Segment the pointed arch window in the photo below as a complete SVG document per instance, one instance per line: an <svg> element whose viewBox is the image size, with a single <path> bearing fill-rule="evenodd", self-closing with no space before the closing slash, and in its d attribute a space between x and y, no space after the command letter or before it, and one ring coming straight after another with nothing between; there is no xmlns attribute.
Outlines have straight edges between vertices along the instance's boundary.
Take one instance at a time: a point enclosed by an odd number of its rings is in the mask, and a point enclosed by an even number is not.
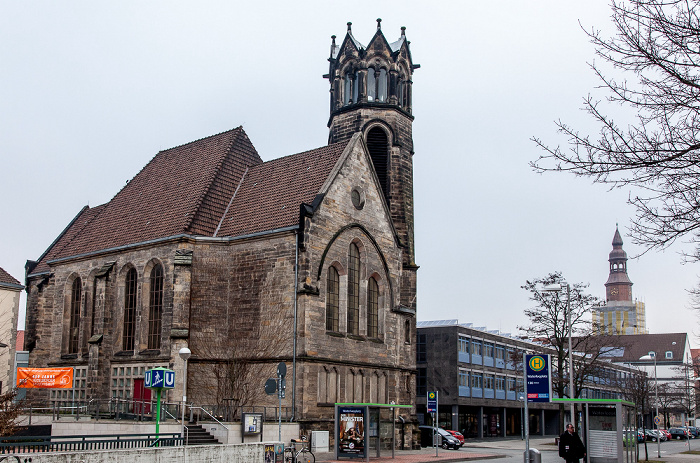
<svg viewBox="0 0 700 463"><path fill-rule="evenodd" d="M367 336L373 338L378 338L378 313L379 287L376 279L371 277L368 282L367 305Z"/></svg>
<svg viewBox="0 0 700 463"><path fill-rule="evenodd" d="M124 309L123 332L122 338L123 342L122 347L124 351L134 350L135 321L136 311L137 289L137 271L132 267L126 274L125 283L125 296Z"/></svg>
<svg viewBox="0 0 700 463"><path fill-rule="evenodd" d="M380 102L387 102L387 71L384 69L380 69L377 84L377 100Z"/></svg>
<svg viewBox="0 0 700 463"><path fill-rule="evenodd" d="M374 67L368 67L367 88L367 100L370 102L387 102L387 81L388 81L386 69L378 69Z"/></svg>
<svg viewBox="0 0 700 463"><path fill-rule="evenodd" d="M73 281L71 290L70 314L68 352L69 354L78 353L79 343L80 312L82 293L82 286L81 279L78 277Z"/></svg>
<svg viewBox="0 0 700 463"><path fill-rule="evenodd" d="M163 284L164 278L162 265L158 264L151 271L150 279L149 314L148 349L160 349L161 339L163 299Z"/></svg>
<svg viewBox="0 0 700 463"><path fill-rule="evenodd" d="M407 344L411 344L411 322L410 320L406 320L404 324L405 327L404 332L404 337L405 335L404 342Z"/></svg>
<svg viewBox="0 0 700 463"><path fill-rule="evenodd" d="M376 83L377 83L375 72L376 72L374 67L369 67L367 77L367 96L368 102L375 102L377 95Z"/></svg>
<svg viewBox="0 0 700 463"><path fill-rule="evenodd" d="M367 145L372 161L374 168L387 201L389 203L389 187L388 183L389 161L389 144L386 132L381 127L372 127L367 133Z"/></svg>
<svg viewBox="0 0 700 463"><path fill-rule="evenodd" d="M360 266L359 249L355 243L351 243L350 246L348 262L348 291L347 314L347 331L351 334L359 335L359 301L360 279L359 280Z"/></svg>
<svg viewBox="0 0 700 463"><path fill-rule="evenodd" d="M331 331L339 331L339 274L335 267L331 266L328 271L326 293L326 330Z"/></svg>

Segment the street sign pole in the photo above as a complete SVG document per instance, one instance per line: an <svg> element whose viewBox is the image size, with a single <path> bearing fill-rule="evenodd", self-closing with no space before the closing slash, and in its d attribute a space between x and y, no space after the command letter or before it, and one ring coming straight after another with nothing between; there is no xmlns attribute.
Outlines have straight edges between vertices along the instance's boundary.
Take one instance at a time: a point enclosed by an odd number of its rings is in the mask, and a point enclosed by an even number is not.
<svg viewBox="0 0 700 463"><path fill-rule="evenodd" d="M158 387L157 392L157 400L156 421L156 446L160 446L158 445L159 433L159 426L161 410L161 393L162 389Z"/></svg>
<svg viewBox="0 0 700 463"><path fill-rule="evenodd" d="M527 353L523 352L523 374L524 396L524 421L525 447L525 463L530 463L529 440L529 417L528 404L527 371L527 366L526 357Z"/></svg>
<svg viewBox="0 0 700 463"><path fill-rule="evenodd" d="M437 458L438 454L437 430L438 404L438 391L428 391L427 396L427 411L431 414L433 421L433 444L435 448Z"/></svg>

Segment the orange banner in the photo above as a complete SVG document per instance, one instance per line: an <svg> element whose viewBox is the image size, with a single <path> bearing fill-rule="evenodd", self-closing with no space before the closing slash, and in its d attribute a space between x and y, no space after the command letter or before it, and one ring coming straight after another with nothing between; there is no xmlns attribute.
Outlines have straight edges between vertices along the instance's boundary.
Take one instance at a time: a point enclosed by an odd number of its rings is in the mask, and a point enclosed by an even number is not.
<svg viewBox="0 0 700 463"><path fill-rule="evenodd" d="M22 388L72 388L73 380L73 368L23 368L17 367L17 387Z"/></svg>

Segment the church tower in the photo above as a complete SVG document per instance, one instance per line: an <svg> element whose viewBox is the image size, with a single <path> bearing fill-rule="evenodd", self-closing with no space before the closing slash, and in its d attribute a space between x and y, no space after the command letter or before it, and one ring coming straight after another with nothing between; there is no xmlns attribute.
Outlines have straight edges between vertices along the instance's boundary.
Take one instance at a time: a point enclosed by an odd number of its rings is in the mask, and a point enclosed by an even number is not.
<svg viewBox="0 0 700 463"><path fill-rule="evenodd" d="M613 248L609 255L609 276L606 285L606 302L615 301L632 301L632 283L627 274L627 254L622 248L623 242L618 228L616 228L612 244Z"/></svg>
<svg viewBox="0 0 700 463"><path fill-rule="evenodd" d="M645 303L633 300L632 293L632 283L627 273L627 253L622 249L623 241L617 227L612 242L613 249L609 254L609 275L606 284L606 305L593 310L593 320L599 334L647 334L645 316Z"/></svg>
<svg viewBox="0 0 700 463"><path fill-rule="evenodd" d="M412 165L413 150L412 129L412 73L421 66L413 64L404 26L397 41L389 43L381 30L381 19L377 19L376 32L367 46L362 45L352 34L352 23L348 22L346 36L338 46L336 36L332 36L329 71L325 77L330 81L330 93L329 144L349 139L356 132L362 133L392 217L393 222L403 248L401 306L407 309L415 309L416 275L414 240Z"/></svg>

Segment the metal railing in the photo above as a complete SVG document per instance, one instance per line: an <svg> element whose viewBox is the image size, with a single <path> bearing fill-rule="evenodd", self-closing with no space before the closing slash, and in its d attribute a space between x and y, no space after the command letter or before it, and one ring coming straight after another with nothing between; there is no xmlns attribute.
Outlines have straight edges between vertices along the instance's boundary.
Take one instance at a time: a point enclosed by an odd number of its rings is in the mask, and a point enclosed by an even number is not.
<svg viewBox="0 0 700 463"><path fill-rule="evenodd" d="M16 436L0 438L0 454L13 453L43 452L54 451L75 451L109 449L136 448L149 447L154 445L163 446L173 446L182 445L183 439L180 433L160 433L158 437L154 434L116 434L94 435L54 436Z"/></svg>
<svg viewBox="0 0 700 463"><path fill-rule="evenodd" d="M155 420L157 403L156 401L111 398L107 400L99 400L93 399L83 402L77 401L61 403L57 402L28 402L22 413L30 419L27 424L31 425L33 417L50 415L53 420L91 418L95 420L105 420L151 421ZM232 406L225 399L223 405L206 405L196 406L185 404L186 410L190 409L190 421L201 419L203 415L218 423L239 421L244 413L261 413L264 421L277 422L280 418L280 411L278 407L270 406ZM162 402L161 407L161 421L173 420L179 422L182 415L182 401L178 402ZM292 415L292 407L283 407L281 411L281 421L291 421Z"/></svg>

